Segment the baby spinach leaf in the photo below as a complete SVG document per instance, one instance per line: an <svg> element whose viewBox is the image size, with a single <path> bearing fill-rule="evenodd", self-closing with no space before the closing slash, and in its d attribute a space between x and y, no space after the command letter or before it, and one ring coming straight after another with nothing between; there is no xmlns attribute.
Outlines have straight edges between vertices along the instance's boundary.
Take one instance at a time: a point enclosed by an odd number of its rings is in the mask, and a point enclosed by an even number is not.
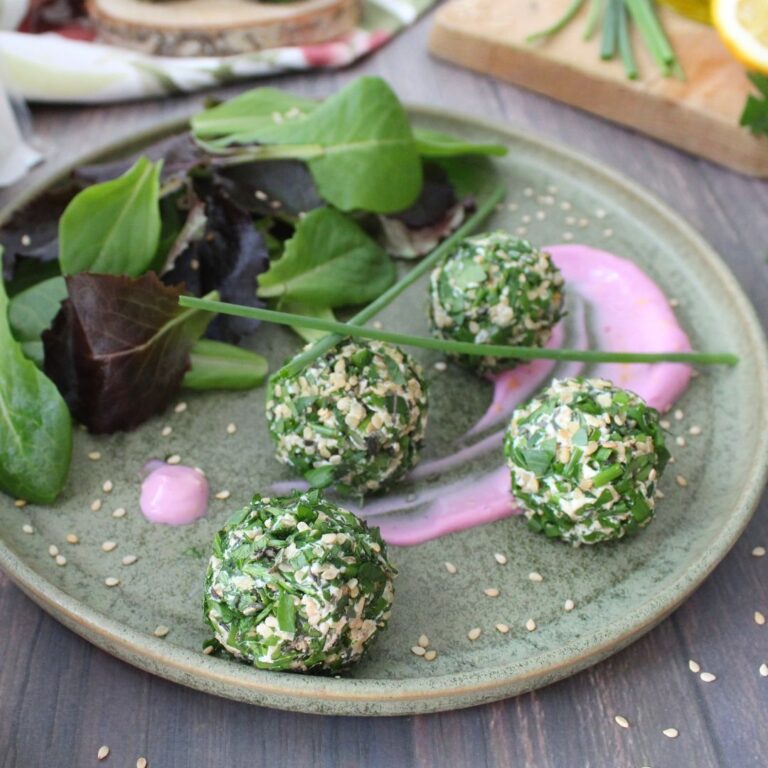
<svg viewBox="0 0 768 768"><path fill-rule="evenodd" d="M50 326L60 307L60 303L68 296L64 278L57 276L39 283L15 295L10 301L8 314L10 325L16 339L21 342L30 342L39 341L43 332Z"/></svg>
<svg viewBox="0 0 768 768"><path fill-rule="evenodd" d="M35 503L48 504L53 502L65 484L70 464L72 441L71 417L66 405L53 383L23 355L20 346L12 337L8 320L8 299L3 284L0 280L0 456L0 490L15 496Z"/></svg>
<svg viewBox="0 0 768 768"><path fill-rule="evenodd" d="M414 132L418 150L422 157L450 157L472 155L481 155L502 156L507 154L507 149L504 145L481 143L475 143L438 131L417 128Z"/></svg>
<svg viewBox="0 0 768 768"><path fill-rule="evenodd" d="M165 287L153 272L136 279L123 276L83 273L66 277L68 295L51 328L43 334L46 373L58 387L74 416L92 432L103 433L133 429L147 419L164 410L177 393L190 363L190 351L207 326L211 314L182 308L178 304L181 287Z"/></svg>
<svg viewBox="0 0 768 768"><path fill-rule="evenodd" d="M63 274L72 274L85 271L118 275L137 276L146 271L152 262L158 247L161 228L159 205L159 178L162 162L154 164L142 156L127 172L118 178L88 187L79 193L68 205L59 222L59 259Z"/></svg>
<svg viewBox="0 0 768 768"><path fill-rule="evenodd" d="M182 383L183 387L196 390L222 389L227 390L242 390L255 388L262 384L268 372L268 363L264 357L254 352L229 344L203 339L195 344L190 353L191 368L185 375Z"/></svg>
<svg viewBox="0 0 768 768"><path fill-rule="evenodd" d="M336 307L366 303L377 297L394 282L396 269L386 252L354 222L336 210L322 207L311 212L299 222L293 237L286 243L283 257L271 265L270 269L259 278L259 296L301 302L314 307Z"/></svg>

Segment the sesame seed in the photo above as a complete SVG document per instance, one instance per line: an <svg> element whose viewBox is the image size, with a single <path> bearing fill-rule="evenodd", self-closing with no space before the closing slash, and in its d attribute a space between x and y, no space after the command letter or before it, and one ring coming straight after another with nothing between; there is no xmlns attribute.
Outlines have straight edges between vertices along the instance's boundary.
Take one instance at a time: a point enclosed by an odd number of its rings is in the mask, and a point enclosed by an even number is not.
<svg viewBox="0 0 768 768"><path fill-rule="evenodd" d="M499 590L495 588L487 588L483 590L483 592L487 597L495 598L499 596Z"/></svg>
<svg viewBox="0 0 768 768"><path fill-rule="evenodd" d="M564 604L564 609L566 612L570 612L573 610L575 606L574 601L570 599L566 599L565 603Z"/></svg>
<svg viewBox="0 0 768 768"><path fill-rule="evenodd" d="M497 623L496 625L495 623L495 628L499 633L503 634L507 634L510 630L509 626L507 624L503 623Z"/></svg>
<svg viewBox="0 0 768 768"><path fill-rule="evenodd" d="M411 647L411 651L414 655L419 656L424 656L426 652L424 648L418 645Z"/></svg>
<svg viewBox="0 0 768 768"><path fill-rule="evenodd" d="M685 438L682 436L677 436L675 439L675 443L680 447L685 447L686 443Z"/></svg>
<svg viewBox="0 0 768 768"><path fill-rule="evenodd" d="M226 432L231 435L236 433L237 429L236 425L233 423L229 423L226 428Z"/></svg>
<svg viewBox="0 0 768 768"><path fill-rule="evenodd" d="M74 545L79 543L79 539L77 535L73 533L70 533L66 535L66 541L70 544Z"/></svg>
<svg viewBox="0 0 768 768"><path fill-rule="evenodd" d="M560 208L565 211L571 210L572 206L571 202L565 201L560 203Z"/></svg>
<svg viewBox="0 0 768 768"><path fill-rule="evenodd" d="M613 230L609 228L603 230L603 235L607 238L612 236L613 234Z"/></svg>
<svg viewBox="0 0 768 768"><path fill-rule="evenodd" d="M113 541L107 540L102 543L101 547L102 551L107 552L111 552L117 547L117 543Z"/></svg>
<svg viewBox="0 0 768 768"><path fill-rule="evenodd" d="M444 372L447 370L447 366L446 362L442 361L437 361L434 365L434 369L439 372Z"/></svg>
<svg viewBox="0 0 768 768"><path fill-rule="evenodd" d="M504 554L500 553L495 553L494 558L498 564L503 565L504 565L508 562L507 558Z"/></svg>
<svg viewBox="0 0 768 768"><path fill-rule="evenodd" d="M558 187L553 185L549 185L548 187L547 185L547 192L552 195L556 195L558 191Z"/></svg>
<svg viewBox="0 0 768 768"><path fill-rule="evenodd" d="M97 755L97 760L103 760L107 758L110 753L110 749L106 744L98 748Z"/></svg>
<svg viewBox="0 0 768 768"><path fill-rule="evenodd" d="M580 228L585 228L589 226L589 220L585 218L581 218L580 220L579 218L578 224Z"/></svg>
<svg viewBox="0 0 768 768"><path fill-rule="evenodd" d="M679 421L683 420L684 416L684 412L680 409L676 409L673 414L675 419L675 420Z"/></svg>
<svg viewBox="0 0 768 768"><path fill-rule="evenodd" d="M129 566L137 562L138 558L136 555L131 554L123 557L121 561L124 566Z"/></svg>
<svg viewBox="0 0 768 768"><path fill-rule="evenodd" d="M169 634L170 630L167 626L162 625L158 625L153 632L154 635L159 638L163 638Z"/></svg>
<svg viewBox="0 0 768 768"><path fill-rule="evenodd" d="M671 427L671 422L663 419L659 423L662 428L662 429L669 430Z"/></svg>
<svg viewBox="0 0 768 768"><path fill-rule="evenodd" d="M436 650L435 649L431 649L425 652L424 656L425 660L430 661L434 661L436 658L438 654Z"/></svg>
<svg viewBox="0 0 768 768"><path fill-rule="evenodd" d="M457 568L453 563L449 562L444 562L444 566L446 570L449 574L456 574L458 569Z"/></svg>
<svg viewBox="0 0 768 768"><path fill-rule="evenodd" d="M577 220L575 216L569 216L565 218L565 222L568 226L572 226L576 224Z"/></svg>
<svg viewBox="0 0 768 768"><path fill-rule="evenodd" d="M541 221L545 219L546 217L546 212L539 210L541 211L537 211L535 215L537 220Z"/></svg>
<svg viewBox="0 0 768 768"><path fill-rule="evenodd" d="M474 641L478 639L482 633L481 628L477 627L470 629L467 635L470 641Z"/></svg>
<svg viewBox="0 0 768 768"><path fill-rule="evenodd" d="M670 456L668 463L673 464L677 461L676 460L674 456Z"/></svg>
<svg viewBox="0 0 768 768"><path fill-rule="evenodd" d="M535 621L531 618L526 621L525 626L526 630L530 632L535 631L537 627Z"/></svg>
<svg viewBox="0 0 768 768"><path fill-rule="evenodd" d="M606 217L606 211L603 209L597 209L595 212L595 216L600 219L602 219Z"/></svg>
<svg viewBox="0 0 768 768"><path fill-rule="evenodd" d="M764 614L759 611L754 611L754 620L757 625L761 626L766 623L766 619Z"/></svg>
<svg viewBox="0 0 768 768"><path fill-rule="evenodd" d="M221 490L223 491L218 492L215 494L215 498L221 500L225 500L229 498L231 494L230 495L230 491L226 490Z"/></svg>
<svg viewBox="0 0 768 768"><path fill-rule="evenodd" d="M176 454L174 454L167 458L166 463L170 465L176 465L180 463L181 459L180 455Z"/></svg>
<svg viewBox="0 0 768 768"><path fill-rule="evenodd" d="M531 222L531 216L527 214L521 217L521 221L523 224L527 224Z"/></svg>
<svg viewBox="0 0 768 768"><path fill-rule="evenodd" d="M616 724L623 728L629 728L629 721L624 716L620 715L614 716L614 720Z"/></svg>
<svg viewBox="0 0 768 768"><path fill-rule="evenodd" d="M516 228L516 234L522 236L526 234L527 232L527 228L523 226L520 226Z"/></svg>
<svg viewBox="0 0 768 768"><path fill-rule="evenodd" d="M282 205L281 201L277 200L273 200L269 203L271 210L276 210L281 209Z"/></svg>
<svg viewBox="0 0 768 768"><path fill-rule="evenodd" d="M752 549L751 554L752 556L757 558L765 556L766 552L765 547L761 546L757 546Z"/></svg>
<svg viewBox="0 0 768 768"><path fill-rule="evenodd" d="M266 201L268 198L268 196L264 191L260 190L255 190L254 195L258 200L262 201Z"/></svg>
<svg viewBox="0 0 768 768"><path fill-rule="evenodd" d="M121 518L125 516L126 512L125 508L121 507L116 509L115 509L111 515L115 518Z"/></svg>
<svg viewBox="0 0 768 768"><path fill-rule="evenodd" d="M146 758L144 757L139 757L136 762L136 768L147 768L148 762Z"/></svg>
<svg viewBox="0 0 768 768"><path fill-rule="evenodd" d="M427 648L429 645L429 640L427 634L423 634L419 636L418 645L422 647L423 648Z"/></svg>
<svg viewBox="0 0 768 768"><path fill-rule="evenodd" d="M512 212L514 212L518 210L518 204L514 203L510 203L507 205L507 209Z"/></svg>
<svg viewBox="0 0 768 768"><path fill-rule="evenodd" d="M15 507L20 509L26 507L28 503L26 500L22 499L16 499L14 503Z"/></svg>
<svg viewBox="0 0 768 768"><path fill-rule="evenodd" d="M101 453L97 451L92 451L87 454L88 459L92 460L93 461L97 461L101 459Z"/></svg>
<svg viewBox="0 0 768 768"><path fill-rule="evenodd" d="M380 330L384 327L383 326L382 322L379 320L375 320L372 322L372 326L376 329Z"/></svg>
<svg viewBox="0 0 768 768"><path fill-rule="evenodd" d="M29 235L25 234L21 236L21 244L25 247L29 247L31 244L31 239Z"/></svg>
<svg viewBox="0 0 768 768"><path fill-rule="evenodd" d="M675 298L671 298L670 297L669 302L670 307L675 308L679 306L679 300Z"/></svg>
<svg viewBox="0 0 768 768"><path fill-rule="evenodd" d="M165 437L169 436L172 432L173 430L171 426L165 426L161 431L161 436Z"/></svg>
<svg viewBox="0 0 768 768"><path fill-rule="evenodd" d="M114 486L113 482L110 480L108 480L103 483L102 488L102 489L105 493L109 493L113 490Z"/></svg>
<svg viewBox="0 0 768 768"><path fill-rule="evenodd" d="M67 562L66 557L60 554L55 557L55 561L58 566L65 566Z"/></svg>
<svg viewBox="0 0 768 768"><path fill-rule="evenodd" d="M677 738L679 731L675 728L667 728L662 731L662 734L671 739Z"/></svg>
<svg viewBox="0 0 768 768"><path fill-rule="evenodd" d="M702 427L698 426L699 425L694 425L689 428L689 434L693 436L697 436L701 434L702 432Z"/></svg>
<svg viewBox="0 0 768 768"><path fill-rule="evenodd" d="M96 499L91 503L90 507L91 511L96 512L100 511L102 507L102 502L100 499Z"/></svg>
<svg viewBox="0 0 768 768"><path fill-rule="evenodd" d="M569 231L567 231L562 234L562 239L566 241L570 241L573 240L574 234Z"/></svg>
<svg viewBox="0 0 768 768"><path fill-rule="evenodd" d="M707 683L715 681L717 678L713 673L707 672L703 672L700 674L700 678L703 682L707 682Z"/></svg>
<svg viewBox="0 0 768 768"><path fill-rule="evenodd" d="M688 663L688 667L690 671L697 674L700 672L701 668L699 664L695 661L693 660L689 660Z"/></svg>
<svg viewBox="0 0 768 768"><path fill-rule="evenodd" d="M529 197L533 196L534 192L533 188L527 187L523 190L523 192L524 196Z"/></svg>
<svg viewBox="0 0 768 768"><path fill-rule="evenodd" d="M676 477L676 481L679 486L682 487L686 487L688 484L688 482L684 476L680 474L679 473Z"/></svg>
<svg viewBox="0 0 768 768"><path fill-rule="evenodd" d="M768 664L764 663L762 664L761 664L759 668L759 672L760 676L764 677L768 677Z"/></svg>
<svg viewBox="0 0 768 768"><path fill-rule="evenodd" d="M34 534L35 529L34 528L31 524L27 523L25 523L22 527L23 532L27 534Z"/></svg>
<svg viewBox="0 0 768 768"><path fill-rule="evenodd" d="M177 404L174 408L174 412L177 414L181 414L187 410L187 403L182 401Z"/></svg>
<svg viewBox="0 0 768 768"><path fill-rule="evenodd" d="M529 573L528 577L530 581L535 582L542 582L543 580L543 576L539 573L534 571Z"/></svg>
<svg viewBox="0 0 768 768"><path fill-rule="evenodd" d="M51 544L48 548L48 552L50 556L55 558L59 553L59 548L55 545Z"/></svg>
<svg viewBox="0 0 768 768"><path fill-rule="evenodd" d="M108 587L114 587L118 585L119 585L120 581L118 578L114 577L107 577L104 581L105 585Z"/></svg>

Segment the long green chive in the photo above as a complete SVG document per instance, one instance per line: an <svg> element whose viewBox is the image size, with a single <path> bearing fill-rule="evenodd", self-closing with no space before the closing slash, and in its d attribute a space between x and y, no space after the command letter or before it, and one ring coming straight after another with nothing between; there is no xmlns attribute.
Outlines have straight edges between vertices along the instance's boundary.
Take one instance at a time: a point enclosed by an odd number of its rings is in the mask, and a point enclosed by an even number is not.
<svg viewBox="0 0 768 768"><path fill-rule="evenodd" d="M597 350L558 349L478 344L411 335L365 327L352 322L345 323L272 310L238 305L181 295L180 304L185 307L248 318L294 327L302 327L328 332L337 336L323 337L321 343L333 338L326 350L335 344L337 339L345 337L356 337L455 354L462 354L531 360L540 359L597 363L637 363L672 362L729 365L737 365L738 356L728 353L674 352L642 353L622 352L609 352ZM298 371L305 363L295 366L301 356L297 356L284 370Z"/></svg>
<svg viewBox="0 0 768 768"><path fill-rule="evenodd" d="M537 33L531 35L526 38L527 43L536 42L556 34L566 27L570 23L580 10L585 0L573 0L571 4L561 18L551 26Z"/></svg>
<svg viewBox="0 0 768 768"><path fill-rule="evenodd" d="M624 66L627 77L631 80L637 79L638 75L638 70L633 51L632 44L629 34L628 13L625 5L621 0L617 0L619 6L618 13L619 24L618 39L619 50Z"/></svg>
<svg viewBox="0 0 768 768"><path fill-rule="evenodd" d="M597 30L599 20L604 9L605 0L590 0L590 6L583 38L586 41L591 39Z"/></svg>
<svg viewBox="0 0 768 768"><path fill-rule="evenodd" d="M603 60L613 59L616 52L618 41L618 4L622 0L607 0L607 5L603 24L600 55Z"/></svg>

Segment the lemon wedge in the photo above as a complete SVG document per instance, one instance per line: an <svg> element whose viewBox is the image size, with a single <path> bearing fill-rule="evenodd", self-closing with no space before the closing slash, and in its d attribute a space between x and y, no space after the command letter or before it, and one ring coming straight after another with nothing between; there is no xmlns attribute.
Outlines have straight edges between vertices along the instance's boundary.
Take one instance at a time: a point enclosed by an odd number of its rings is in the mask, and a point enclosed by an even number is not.
<svg viewBox="0 0 768 768"><path fill-rule="evenodd" d="M731 52L749 69L768 75L768 0L714 0L712 8L713 23Z"/></svg>

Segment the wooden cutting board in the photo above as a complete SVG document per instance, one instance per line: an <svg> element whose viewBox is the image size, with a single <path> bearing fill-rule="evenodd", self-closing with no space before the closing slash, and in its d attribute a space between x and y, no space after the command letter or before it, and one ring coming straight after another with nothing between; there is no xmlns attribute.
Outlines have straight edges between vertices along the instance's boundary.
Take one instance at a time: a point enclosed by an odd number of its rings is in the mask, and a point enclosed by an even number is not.
<svg viewBox="0 0 768 768"><path fill-rule="evenodd" d="M86 6L101 41L155 55L178 56L223 56L283 46L315 44L338 38L354 29L360 19L360 0L301 0L273 3L254 0L165 0L161 2L147 2L143 0L86 0Z"/></svg>
<svg viewBox="0 0 768 768"><path fill-rule="evenodd" d="M603 62L598 57L599 40L582 40L586 11L556 37L547 42L531 45L524 38L549 26L564 13L571 0L455 0L437 10L429 48L437 56L478 71L504 79L633 128L692 153L749 175L768 177L768 140L755 138L737 123L751 87L742 66L729 55L713 28L686 19L667 9L660 10L663 22L685 72L685 81L661 76L642 42L635 37L635 49L641 73L639 81L627 81L620 61Z"/></svg>

